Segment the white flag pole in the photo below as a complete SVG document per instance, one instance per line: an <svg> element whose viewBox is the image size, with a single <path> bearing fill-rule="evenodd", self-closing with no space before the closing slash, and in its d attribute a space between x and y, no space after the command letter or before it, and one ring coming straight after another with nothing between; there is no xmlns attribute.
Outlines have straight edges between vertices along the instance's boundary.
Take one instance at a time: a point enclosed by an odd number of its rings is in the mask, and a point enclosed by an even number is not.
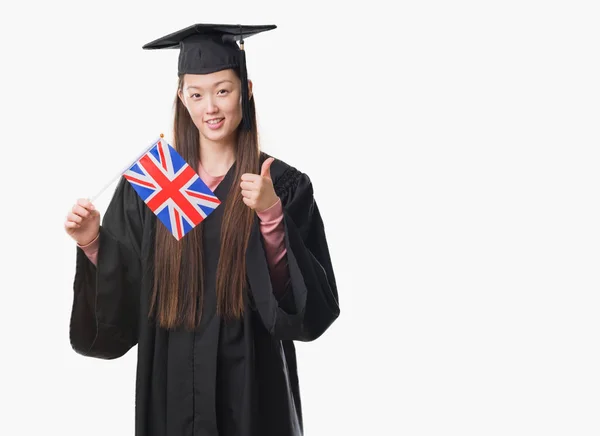
<svg viewBox="0 0 600 436"><path fill-rule="evenodd" d="M134 159L126 166L108 183L100 190L97 194L87 200L93 203L110 185L126 171L138 160L145 154L165 136L161 133L159 138L158 138Z"/></svg>

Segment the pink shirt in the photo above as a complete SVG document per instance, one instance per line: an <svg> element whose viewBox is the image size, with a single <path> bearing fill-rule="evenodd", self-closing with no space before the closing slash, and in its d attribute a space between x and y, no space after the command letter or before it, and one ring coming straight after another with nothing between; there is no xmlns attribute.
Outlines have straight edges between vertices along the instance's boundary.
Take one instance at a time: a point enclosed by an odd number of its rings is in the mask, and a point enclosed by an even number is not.
<svg viewBox="0 0 600 436"><path fill-rule="evenodd" d="M285 259L286 251L284 238L283 209L279 198L276 203L269 208L261 212L257 212L260 222L260 230L263 237L267 260L269 266L272 285L275 294L279 296L283 293L289 274ZM212 176L205 171L201 164L199 166L199 176L204 182L213 192L225 176ZM84 246L77 244L83 251L93 264L97 265L97 257L99 245L99 236L94 241Z"/></svg>

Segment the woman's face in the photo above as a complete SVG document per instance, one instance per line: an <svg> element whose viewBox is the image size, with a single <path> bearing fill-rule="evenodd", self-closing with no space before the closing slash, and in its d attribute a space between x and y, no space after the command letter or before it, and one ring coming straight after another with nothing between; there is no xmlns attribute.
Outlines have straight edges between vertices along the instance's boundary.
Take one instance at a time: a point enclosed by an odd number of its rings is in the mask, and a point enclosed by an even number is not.
<svg viewBox="0 0 600 436"><path fill-rule="evenodd" d="M186 74L184 77L183 88L177 93L186 107L194 123L199 130L201 137L213 141L219 141L228 140L235 132L242 119L241 100L241 81L233 70L229 69L209 74ZM251 94L251 84L249 80L249 89Z"/></svg>

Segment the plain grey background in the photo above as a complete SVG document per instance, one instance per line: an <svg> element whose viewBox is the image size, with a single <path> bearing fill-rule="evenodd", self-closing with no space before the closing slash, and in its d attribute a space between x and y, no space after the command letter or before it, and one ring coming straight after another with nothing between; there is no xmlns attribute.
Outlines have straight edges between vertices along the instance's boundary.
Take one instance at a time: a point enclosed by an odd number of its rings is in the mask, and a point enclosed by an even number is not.
<svg viewBox="0 0 600 436"><path fill-rule="evenodd" d="M416 2L259 2L211 2L23 2L2 6L0 108L4 157L2 164L2 303L0 307L2 357L0 434L133 435L136 348L115 362L84 358L71 351L68 336L76 246L63 230L64 217L77 198L93 195L161 132L171 139L171 112L176 86L177 51L142 51L143 44L194 23L277 24L279 29L247 39L248 67L254 86L263 149L310 175L323 216L340 291L341 317L323 337L313 343L297 345L306 434L312 436L339 434L442 435L598 435L600 428L599 274L600 248L598 193L600 89L598 8L593 1ZM114 185L95 204L104 212Z"/></svg>

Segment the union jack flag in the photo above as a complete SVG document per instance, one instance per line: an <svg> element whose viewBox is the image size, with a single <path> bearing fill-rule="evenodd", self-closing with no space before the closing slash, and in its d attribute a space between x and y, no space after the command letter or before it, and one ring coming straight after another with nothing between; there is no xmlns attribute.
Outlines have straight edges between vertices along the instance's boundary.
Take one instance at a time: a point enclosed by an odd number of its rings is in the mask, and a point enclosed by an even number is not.
<svg viewBox="0 0 600 436"><path fill-rule="evenodd" d="M150 149L129 168L123 174L147 205L157 216L177 240L179 240L214 211L221 202L196 173L176 151L171 145L159 139Z"/></svg>

